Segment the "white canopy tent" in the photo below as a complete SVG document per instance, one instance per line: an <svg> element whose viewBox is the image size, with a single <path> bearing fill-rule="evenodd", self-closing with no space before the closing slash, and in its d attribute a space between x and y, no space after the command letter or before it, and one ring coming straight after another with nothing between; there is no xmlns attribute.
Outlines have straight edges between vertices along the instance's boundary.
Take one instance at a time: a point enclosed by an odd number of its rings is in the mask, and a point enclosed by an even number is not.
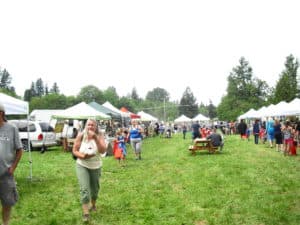
<svg viewBox="0 0 300 225"><path fill-rule="evenodd" d="M260 118L259 117L259 115L257 111L252 108L251 109L242 115L238 117L239 120L244 119Z"/></svg>
<svg viewBox="0 0 300 225"><path fill-rule="evenodd" d="M86 119L93 118L97 120L110 120L111 118L112 117L96 110L95 109L84 102L82 102L78 104L68 108L64 110L60 113L55 115L52 115L52 118L59 119Z"/></svg>
<svg viewBox="0 0 300 225"><path fill-rule="evenodd" d="M130 116L128 113L124 112L122 112L122 111L118 109L109 102L107 101L101 105L103 105L103 106L119 114L121 114L122 117L126 117L129 118Z"/></svg>
<svg viewBox="0 0 300 225"><path fill-rule="evenodd" d="M192 119L188 117L183 114L182 115L175 119L174 122L177 123L191 122L192 120Z"/></svg>
<svg viewBox="0 0 300 225"><path fill-rule="evenodd" d="M268 107L264 106L257 110L251 109L247 112L244 114L239 116L238 119L242 119L249 118L249 119L258 118L282 116L295 116L300 115L300 100L299 98L295 98L294 100L288 103L284 101L282 101L275 105L271 103Z"/></svg>
<svg viewBox="0 0 300 225"><path fill-rule="evenodd" d="M257 113L257 118L265 117L263 116L266 114L267 108L268 107L264 106L262 107L259 109L258 109L256 113Z"/></svg>
<svg viewBox="0 0 300 225"><path fill-rule="evenodd" d="M281 101L272 108L270 109L268 117L269 116L283 116L284 114L284 110L288 108L289 108L290 104L284 101Z"/></svg>
<svg viewBox="0 0 300 225"><path fill-rule="evenodd" d="M296 98L290 102L288 107L286 107L283 111L284 115L288 116L295 115L300 115L300 99L298 98Z"/></svg>
<svg viewBox="0 0 300 225"><path fill-rule="evenodd" d="M140 117L141 116L140 120L143 121L157 121L159 120L155 117L143 111L141 111L137 113Z"/></svg>
<svg viewBox="0 0 300 225"><path fill-rule="evenodd" d="M0 93L0 102L4 105L6 112L7 115L28 115L29 113L29 106L28 102L24 101L21 100L10 96L2 93Z"/></svg>
<svg viewBox="0 0 300 225"><path fill-rule="evenodd" d="M194 121L207 121L211 120L207 117L201 114L199 114L192 119Z"/></svg>
<svg viewBox="0 0 300 225"><path fill-rule="evenodd" d="M124 125L125 127L128 122L129 124L130 118L130 114L125 112L122 112L122 111L118 109L109 102L107 101L101 105L121 115L121 119L123 127Z"/></svg>
<svg viewBox="0 0 300 225"><path fill-rule="evenodd" d="M262 112L261 117L269 117L270 115L271 114L272 114L275 109L275 105L274 104L270 104L270 105L266 107L265 111L263 111L263 114Z"/></svg>

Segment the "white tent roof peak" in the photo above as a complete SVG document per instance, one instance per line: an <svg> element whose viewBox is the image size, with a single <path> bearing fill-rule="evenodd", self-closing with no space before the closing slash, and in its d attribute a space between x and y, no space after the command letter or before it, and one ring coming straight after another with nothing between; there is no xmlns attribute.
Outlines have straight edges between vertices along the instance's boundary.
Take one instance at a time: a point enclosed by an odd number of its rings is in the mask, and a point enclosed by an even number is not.
<svg viewBox="0 0 300 225"><path fill-rule="evenodd" d="M288 107L284 110L284 114L287 115L300 115L300 98L296 98L289 103L289 107Z"/></svg>
<svg viewBox="0 0 300 225"><path fill-rule="evenodd" d="M141 112L136 113L141 116L141 121L158 121L158 119L151 115L143 111L139 111Z"/></svg>
<svg viewBox="0 0 300 225"><path fill-rule="evenodd" d="M193 121L206 121L211 120L209 118L199 113L198 115L193 118Z"/></svg>
<svg viewBox="0 0 300 225"><path fill-rule="evenodd" d="M112 118L110 116L96 110L95 109L84 102L82 102L78 104L66 109L62 112L60 114L54 115L53 114L53 118L70 119L83 119L94 118L100 120L108 120Z"/></svg>
<svg viewBox="0 0 300 225"><path fill-rule="evenodd" d="M258 115L258 111L254 110L256 109L251 108L251 109L247 111L247 112L242 115L238 117L238 120L242 119L253 118L259 118L260 116Z"/></svg>
<svg viewBox="0 0 300 225"><path fill-rule="evenodd" d="M10 115L28 115L29 113L29 106L28 102L12 97L3 93L0 93L0 102L4 105L5 109L5 114Z"/></svg>
<svg viewBox="0 0 300 225"><path fill-rule="evenodd" d="M182 115L175 119L174 122L191 122L191 118L188 117L183 114Z"/></svg>
<svg viewBox="0 0 300 225"><path fill-rule="evenodd" d="M118 109L109 102L107 101L101 105L103 105L103 106L117 113L121 114L122 117L130 117L128 113L122 112L122 111Z"/></svg>

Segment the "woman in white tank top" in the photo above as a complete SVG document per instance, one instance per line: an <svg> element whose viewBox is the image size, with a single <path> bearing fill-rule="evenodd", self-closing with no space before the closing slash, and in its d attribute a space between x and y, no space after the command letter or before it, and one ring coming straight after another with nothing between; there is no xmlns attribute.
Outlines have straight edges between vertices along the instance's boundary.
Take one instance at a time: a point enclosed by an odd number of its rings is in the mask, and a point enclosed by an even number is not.
<svg viewBox="0 0 300 225"><path fill-rule="evenodd" d="M96 120L92 119L88 119L85 127L84 132L78 134L75 140L73 148L73 155L77 157L76 164L76 172L79 183L80 189L80 200L82 205L83 215L83 219L86 223L89 219L89 211L91 210L96 211L96 202L100 188L100 183L101 169L102 165L101 154L105 153L106 149L106 144L102 135L99 133Z"/></svg>

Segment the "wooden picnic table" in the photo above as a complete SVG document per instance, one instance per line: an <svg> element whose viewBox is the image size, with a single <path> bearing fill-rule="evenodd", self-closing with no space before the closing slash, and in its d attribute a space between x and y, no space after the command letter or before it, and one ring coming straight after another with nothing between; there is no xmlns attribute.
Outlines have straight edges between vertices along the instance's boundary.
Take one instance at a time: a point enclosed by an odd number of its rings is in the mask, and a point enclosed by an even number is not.
<svg viewBox="0 0 300 225"><path fill-rule="evenodd" d="M189 149L192 153L194 156L196 153L196 151L201 150L208 150L210 154L211 153L215 153L215 151L219 148L217 147L212 145L212 144L211 140L209 140L205 138L197 138L194 140L194 144L189 146Z"/></svg>

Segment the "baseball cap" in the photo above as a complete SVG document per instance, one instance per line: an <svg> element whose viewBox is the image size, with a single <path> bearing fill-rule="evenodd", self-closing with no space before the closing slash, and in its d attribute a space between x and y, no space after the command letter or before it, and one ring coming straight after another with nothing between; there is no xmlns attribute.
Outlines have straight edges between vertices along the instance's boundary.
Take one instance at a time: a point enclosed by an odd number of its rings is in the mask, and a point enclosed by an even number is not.
<svg viewBox="0 0 300 225"><path fill-rule="evenodd" d="M5 112L5 110L4 106L0 101L0 111Z"/></svg>

